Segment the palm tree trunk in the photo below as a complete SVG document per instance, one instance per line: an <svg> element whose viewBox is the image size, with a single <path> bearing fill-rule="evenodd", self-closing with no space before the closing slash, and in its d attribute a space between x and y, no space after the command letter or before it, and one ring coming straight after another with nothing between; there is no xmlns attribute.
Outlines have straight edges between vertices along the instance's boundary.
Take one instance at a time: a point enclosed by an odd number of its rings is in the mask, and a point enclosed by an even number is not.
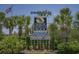
<svg viewBox="0 0 79 59"><path fill-rule="evenodd" d="M0 34L2 34L2 24L0 22Z"/></svg>
<svg viewBox="0 0 79 59"><path fill-rule="evenodd" d="M29 49L30 43L29 31L27 24L25 30L25 35L27 44L27 48L29 51L30 47Z"/></svg>
<svg viewBox="0 0 79 59"><path fill-rule="evenodd" d="M12 35L12 31L13 30L9 29L9 35Z"/></svg>
<svg viewBox="0 0 79 59"><path fill-rule="evenodd" d="M21 38L22 34L22 27L20 25L18 33L19 38Z"/></svg>

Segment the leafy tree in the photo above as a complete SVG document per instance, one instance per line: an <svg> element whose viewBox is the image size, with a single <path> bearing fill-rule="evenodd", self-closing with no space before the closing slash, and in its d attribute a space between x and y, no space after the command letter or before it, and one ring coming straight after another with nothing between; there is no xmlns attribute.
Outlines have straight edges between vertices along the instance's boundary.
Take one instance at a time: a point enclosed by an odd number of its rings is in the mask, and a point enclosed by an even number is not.
<svg viewBox="0 0 79 59"><path fill-rule="evenodd" d="M75 16L75 20L73 22L73 28L71 32L71 36L72 38L70 39L77 39L75 40L79 41L79 33L78 35L79 31L79 12L77 12Z"/></svg>
<svg viewBox="0 0 79 59"><path fill-rule="evenodd" d="M70 30L71 29L72 19L71 12L69 8L64 8L60 10L60 14L58 15L54 18L54 22L57 24L59 29L60 29L61 33L60 34L62 38L67 38Z"/></svg>
<svg viewBox="0 0 79 59"><path fill-rule="evenodd" d="M30 16L27 16L25 22L25 34L27 45L27 49L29 49L30 43L30 38L29 34L30 30L29 32L30 28L29 30L30 20Z"/></svg>
<svg viewBox="0 0 79 59"><path fill-rule="evenodd" d="M30 20L30 16L27 16L25 22L25 36L28 36L29 34L29 30Z"/></svg>
<svg viewBox="0 0 79 59"><path fill-rule="evenodd" d="M19 39L22 35L22 31L24 24L25 20L24 16L20 16L21 17L18 17L17 23L18 27L18 31Z"/></svg>
<svg viewBox="0 0 79 59"><path fill-rule="evenodd" d="M75 21L73 21L73 24L75 28L79 30L79 12L77 12L75 17Z"/></svg>
<svg viewBox="0 0 79 59"><path fill-rule="evenodd" d="M51 40L52 44L51 45L54 50L56 47L55 45L58 45L60 43L57 43L61 41L61 39L66 39L67 42L67 37L70 35L68 35L70 30L71 30L72 19L71 12L69 8L64 8L60 10L60 14L54 17L54 22L53 23L49 25L49 27L50 31L49 29L51 39L52 41Z"/></svg>
<svg viewBox="0 0 79 59"><path fill-rule="evenodd" d="M58 40L57 41L58 37L58 33L57 30L58 32L56 24L52 23L54 24L50 24L48 30L49 28L49 32L51 41L50 40L51 46L50 44L51 48L51 49L55 50L56 48L56 47Z"/></svg>
<svg viewBox="0 0 79 59"><path fill-rule="evenodd" d="M15 26L16 26L16 23L14 17L6 17L4 22L4 26L9 29L9 34L11 35Z"/></svg>
<svg viewBox="0 0 79 59"><path fill-rule="evenodd" d="M4 12L0 12L0 38L2 35L2 27L5 17L5 13Z"/></svg>

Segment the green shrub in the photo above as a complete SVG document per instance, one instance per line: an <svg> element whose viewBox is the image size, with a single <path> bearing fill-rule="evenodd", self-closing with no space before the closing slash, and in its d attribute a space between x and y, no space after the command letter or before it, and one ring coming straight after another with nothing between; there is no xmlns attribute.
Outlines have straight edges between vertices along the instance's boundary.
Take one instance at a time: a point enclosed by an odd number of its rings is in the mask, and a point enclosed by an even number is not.
<svg viewBox="0 0 79 59"><path fill-rule="evenodd" d="M0 41L3 39L4 35L2 34L0 34Z"/></svg>
<svg viewBox="0 0 79 59"><path fill-rule="evenodd" d="M3 38L1 42L0 40L0 53L19 53L24 49L26 44L25 41L18 39L16 38L18 37L12 36L6 36L8 37L4 37L4 40Z"/></svg>
<svg viewBox="0 0 79 59"><path fill-rule="evenodd" d="M58 44L57 49L58 47L58 53L63 53L64 54L65 53L70 54L79 53L79 42L77 41L71 41L69 42L65 43L67 44L63 43Z"/></svg>

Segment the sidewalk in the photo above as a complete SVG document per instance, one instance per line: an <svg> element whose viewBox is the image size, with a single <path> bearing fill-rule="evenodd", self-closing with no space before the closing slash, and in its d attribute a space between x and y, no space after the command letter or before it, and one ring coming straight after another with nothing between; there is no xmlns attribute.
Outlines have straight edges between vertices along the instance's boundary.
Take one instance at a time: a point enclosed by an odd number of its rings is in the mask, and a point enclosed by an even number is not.
<svg viewBox="0 0 79 59"><path fill-rule="evenodd" d="M24 50L23 53L26 54L56 54L57 51L45 50Z"/></svg>

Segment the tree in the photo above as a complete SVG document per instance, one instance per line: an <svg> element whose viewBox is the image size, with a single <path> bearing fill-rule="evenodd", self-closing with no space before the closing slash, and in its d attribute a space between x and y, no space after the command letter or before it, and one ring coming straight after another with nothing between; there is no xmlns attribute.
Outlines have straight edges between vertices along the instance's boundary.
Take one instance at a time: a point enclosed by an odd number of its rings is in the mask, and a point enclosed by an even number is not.
<svg viewBox="0 0 79 59"><path fill-rule="evenodd" d="M3 37L3 36L2 33L3 35L2 28L5 17L5 13L4 12L0 12L0 41Z"/></svg>
<svg viewBox="0 0 79 59"><path fill-rule="evenodd" d="M69 8L64 8L60 10L60 12L59 15L57 15L54 17L54 22L57 27L57 30L58 32L57 33L58 33L58 36L56 36L57 34L52 34L52 37L55 35L55 36L58 37L59 40L58 42L61 43L61 39L64 39L62 40L63 42L66 42L64 44L65 45L65 48L67 44L66 43L68 42L68 39L70 35L69 34L70 34L70 30L71 30L71 24L72 24L72 15L71 15L71 12ZM55 31L53 31L55 29L53 28L51 33L54 32L55 33ZM53 27L53 25L50 28L52 28ZM55 40L55 38L52 39ZM53 41L53 43L56 43ZM55 27L55 26L54 26ZM56 30L56 29L55 30ZM54 45L54 44L53 44ZM58 45L58 44L57 44ZM54 47L53 47L54 48ZM66 48L65 49L66 49Z"/></svg>
<svg viewBox="0 0 79 59"><path fill-rule="evenodd" d="M5 17L5 13L4 12L0 12L0 34L2 34L2 27Z"/></svg>
<svg viewBox="0 0 79 59"><path fill-rule="evenodd" d="M55 23L51 24L50 24L48 28L49 30L50 37L51 41L50 40L51 45L50 43L51 49L55 50L57 47L56 46L58 41L57 38L58 40L58 35L56 34L58 34L57 30L58 32L57 26Z"/></svg>
<svg viewBox="0 0 79 59"><path fill-rule="evenodd" d="M13 17L7 17L5 18L5 22L4 23L5 27L9 29L9 34L11 35L15 26L16 26L16 21L15 16L11 16Z"/></svg>
<svg viewBox="0 0 79 59"><path fill-rule="evenodd" d="M74 27L79 30L79 12L77 12L75 18L76 19L73 23Z"/></svg>
<svg viewBox="0 0 79 59"><path fill-rule="evenodd" d="M60 14L55 17L54 20L56 24L57 24L59 29L60 29L61 33L61 37L63 38L67 38L70 30L71 28L72 19L71 12L69 8L64 8L60 10Z"/></svg>
<svg viewBox="0 0 79 59"><path fill-rule="evenodd" d="M75 16L75 20L73 22L73 27L74 25L71 35L73 38L78 40L79 42L79 12L77 12Z"/></svg>
<svg viewBox="0 0 79 59"><path fill-rule="evenodd" d="M18 27L18 31L19 39L22 35L22 31L24 24L25 20L24 16L20 16L21 17L18 17L17 23Z"/></svg>
<svg viewBox="0 0 79 59"><path fill-rule="evenodd" d="M30 43L30 38L29 34L30 30L29 28L30 22L30 16L27 16L25 22L25 34L27 45L27 49L29 49Z"/></svg>
<svg viewBox="0 0 79 59"><path fill-rule="evenodd" d="M25 36L28 36L29 34L29 30L30 20L30 16L28 16L26 17L25 26Z"/></svg>
<svg viewBox="0 0 79 59"><path fill-rule="evenodd" d="M64 39L62 40L64 43L64 49L61 49L67 51L67 45L68 47L67 43L71 36L70 35L72 27L71 29L72 19L72 17L71 12L69 8L64 8L60 10L60 14L55 17L54 20L58 27L60 31L60 35L61 39ZM60 42L60 44L61 44L61 43ZM58 43L58 45L59 45L59 44Z"/></svg>

